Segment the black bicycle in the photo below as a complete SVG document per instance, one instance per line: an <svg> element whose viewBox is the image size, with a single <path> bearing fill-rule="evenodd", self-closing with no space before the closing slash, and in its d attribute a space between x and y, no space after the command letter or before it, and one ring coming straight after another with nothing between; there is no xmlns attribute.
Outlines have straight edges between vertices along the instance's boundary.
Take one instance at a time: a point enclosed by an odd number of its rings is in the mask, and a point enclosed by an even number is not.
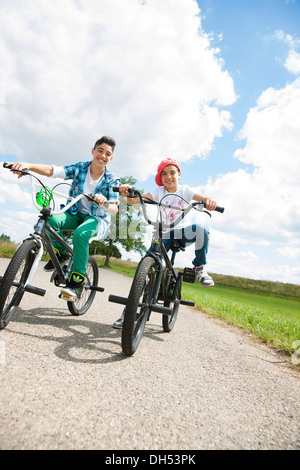
<svg viewBox="0 0 300 470"><path fill-rule="evenodd" d="M194 202L184 209L157 202L143 197L141 193L133 188L131 188L129 197L139 197L143 215L147 223L154 227L151 247L140 261L137 267L128 298L113 295L109 295L109 301L125 305L124 318L122 332L122 349L126 356L131 356L136 352L144 332L145 326L152 312L162 313L162 325L165 332L170 332L174 327L180 305L195 306L194 302L181 299L182 281L193 283L195 279L195 274L192 268L184 268L183 272L173 269L176 253L184 249L179 240L173 240L171 245L172 255L170 259L163 243L163 232L166 228L172 229L193 209L200 211L205 210L205 202ZM162 210L167 209L182 210L180 215L172 224L166 224L162 219ZM149 219L146 209L145 204L151 204L159 206L159 219L155 221ZM224 208L218 206L215 211L224 212Z"/></svg>
<svg viewBox="0 0 300 470"><path fill-rule="evenodd" d="M34 175L25 169L18 172L31 177L31 182L33 201L34 206L40 211L39 218L33 233L23 240L11 260L4 275L0 279L0 329L4 329L12 318L25 292L43 296L47 291L32 285L34 276L45 249L48 253L55 268L50 280L58 287L65 286L73 266L73 249L71 245L49 226L48 221L52 215L62 214L83 197L97 204L91 196L80 193L73 199L57 191L56 187L64 183L60 183L52 189L45 185ZM85 281L78 295L78 299L73 302L67 301L68 308L72 315L83 315L91 306L97 291L103 292L104 288L98 286L99 275L97 262L93 257L89 257L86 270ZM69 255L65 264L61 265L53 248L48 234L63 246ZM54 195L68 199L67 204L59 210L55 211ZM3 163L4 168L10 169L12 165L8 163ZM42 188L36 193L37 183Z"/></svg>

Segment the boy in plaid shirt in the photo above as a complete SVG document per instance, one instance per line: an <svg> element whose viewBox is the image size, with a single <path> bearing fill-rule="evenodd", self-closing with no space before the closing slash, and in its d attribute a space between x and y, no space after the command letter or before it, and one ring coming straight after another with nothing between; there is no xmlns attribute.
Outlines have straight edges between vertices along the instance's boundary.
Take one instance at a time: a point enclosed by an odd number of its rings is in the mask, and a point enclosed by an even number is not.
<svg viewBox="0 0 300 470"><path fill-rule="evenodd" d="M89 239L95 237L99 240L106 235L110 222L110 215L115 215L117 211L118 193L113 193L113 187L120 184L119 179L105 167L112 159L116 142L110 137L104 136L95 143L92 150L93 160L64 166L60 166L14 162L12 169L19 170L26 168L41 175L55 178L72 179L75 187L86 194L92 194L93 198L98 202L99 206L83 198L64 213L50 218L49 225L61 235L63 230L74 230L73 239L73 268L68 281L66 287L61 289L62 297L67 296L69 301L77 299L77 290L84 282L86 269L89 253ZM61 264L66 263L68 256L61 245L53 240L53 244ZM53 271L54 267L51 259L43 269L47 271ZM74 198L76 191L73 186L70 190L69 196ZM104 208L103 204L109 201L109 206ZM20 177L20 173L15 173Z"/></svg>

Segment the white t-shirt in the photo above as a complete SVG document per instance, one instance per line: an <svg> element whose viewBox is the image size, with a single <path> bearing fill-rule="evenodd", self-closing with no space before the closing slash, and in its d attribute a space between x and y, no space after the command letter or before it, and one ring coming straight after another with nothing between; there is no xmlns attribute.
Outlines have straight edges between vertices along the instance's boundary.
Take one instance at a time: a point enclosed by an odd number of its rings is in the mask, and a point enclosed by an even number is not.
<svg viewBox="0 0 300 470"><path fill-rule="evenodd" d="M152 190L151 193L153 200L177 207L186 208L192 200L195 193L195 190L186 185L178 185L177 191L174 193L170 193L166 190L164 186L160 187L159 186ZM164 223L170 224L174 222L183 212L180 210L176 211L176 209L166 208L160 208L162 215L162 219ZM176 230L182 228L186 226L190 223L189 212L188 216L185 216L172 230ZM167 228L166 231L170 231Z"/></svg>
<svg viewBox="0 0 300 470"><path fill-rule="evenodd" d="M96 188L104 174L104 172L97 180L93 180L90 173L90 166L89 166L84 184L83 191L84 194L94 194ZM90 212L91 204L87 199L88 198L82 198L80 201L79 212L84 213L88 213ZM53 171L53 173L52 177L55 178L65 178L65 174L64 167L62 166L56 166L52 165Z"/></svg>
<svg viewBox="0 0 300 470"><path fill-rule="evenodd" d="M96 180L93 180L90 174L90 168L89 166L88 170L84 184L83 190L84 194L90 195L88 194L94 195L95 190L100 181L103 177L104 173ZM91 203L86 199L88 198L81 198L80 203L79 212L84 213L89 213L90 211Z"/></svg>

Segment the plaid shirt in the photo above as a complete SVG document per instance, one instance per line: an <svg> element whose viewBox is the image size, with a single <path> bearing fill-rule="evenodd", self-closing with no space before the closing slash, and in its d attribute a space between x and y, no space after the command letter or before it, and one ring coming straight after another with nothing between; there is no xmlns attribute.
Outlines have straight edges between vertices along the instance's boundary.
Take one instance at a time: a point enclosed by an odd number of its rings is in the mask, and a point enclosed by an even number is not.
<svg viewBox="0 0 300 470"><path fill-rule="evenodd" d="M69 191L69 197L76 197L78 194L77 189L81 192L83 192L84 184L88 170L88 169L92 162L88 161L89 162L81 162L63 167L66 175L64 179L72 179L74 184ZM101 194L105 196L108 201L118 201L118 193L113 192L113 187L117 187L121 184L119 178L110 171L105 168L104 174L96 188L94 194ZM110 222L110 215L101 207L94 203L91 203L91 207L90 214L98 220L98 230L97 239L103 238L108 230ZM70 207L69 212L72 214L76 214L79 210L80 200L77 203Z"/></svg>

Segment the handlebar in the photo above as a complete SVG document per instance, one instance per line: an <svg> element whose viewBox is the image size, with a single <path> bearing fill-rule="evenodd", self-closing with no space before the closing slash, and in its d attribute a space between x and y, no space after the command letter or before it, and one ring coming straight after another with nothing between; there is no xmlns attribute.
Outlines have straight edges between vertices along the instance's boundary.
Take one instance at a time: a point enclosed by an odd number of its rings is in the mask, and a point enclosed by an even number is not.
<svg viewBox="0 0 300 470"><path fill-rule="evenodd" d="M175 221L170 224L163 224L167 228L174 228L190 211L190 210L194 209L202 211L206 206L204 201L199 202L197 201L189 204L189 207L183 208L166 204L161 203L148 198L143 198L143 195L139 191L134 188L128 188L128 192L131 193L127 197L131 198L138 197L141 204L144 217L147 223L156 226L163 223L161 222L153 221L149 219L145 208L145 204L151 204L159 206L164 208L173 209L177 211L181 211L181 213ZM215 211L223 213L225 209L223 207L217 206ZM119 187L114 187L113 190L115 192L119 192Z"/></svg>
<svg viewBox="0 0 300 470"><path fill-rule="evenodd" d="M149 204L160 205L164 207L178 209L176 210L181 210L177 207L161 204L155 201L151 200L147 198L147 200L143 199L142 195L140 192L133 188L129 188L128 191L130 193L129 198L138 197L143 200L142 204L145 202ZM225 209L225 208L220 206L216 206L215 211L218 212L223 213ZM206 204L203 200L202 202L198 202L192 203L193 206L201 204L204 207L206 207ZM115 187L114 189L113 187L113 192L119 192L119 187Z"/></svg>
<svg viewBox="0 0 300 470"><path fill-rule="evenodd" d="M12 170L12 164L7 162L3 162L3 167L12 171L18 172L25 176L26 175L31 177L32 200L34 205L40 212L41 206L37 204L36 197L36 190L35 186L36 186L35 180L37 180L40 185L48 194L51 193L51 199L53 196L53 194L65 198L70 198L70 196L59 192L56 190L51 191L50 188L46 187L35 175L31 174L27 168L20 170ZM59 215L65 212L72 206L78 202L81 198L86 197L89 202L93 202L99 206L99 203L94 199L92 195L82 193L74 198L67 204L61 209L58 211L51 210L51 215ZM108 201L103 204L104 208L109 208L109 203Z"/></svg>
<svg viewBox="0 0 300 470"><path fill-rule="evenodd" d="M4 162L3 163L3 167L7 169L12 169L13 164L12 163ZM25 175L29 174L28 171L29 170L25 168L24 170L12 170L15 171L19 172Z"/></svg>

